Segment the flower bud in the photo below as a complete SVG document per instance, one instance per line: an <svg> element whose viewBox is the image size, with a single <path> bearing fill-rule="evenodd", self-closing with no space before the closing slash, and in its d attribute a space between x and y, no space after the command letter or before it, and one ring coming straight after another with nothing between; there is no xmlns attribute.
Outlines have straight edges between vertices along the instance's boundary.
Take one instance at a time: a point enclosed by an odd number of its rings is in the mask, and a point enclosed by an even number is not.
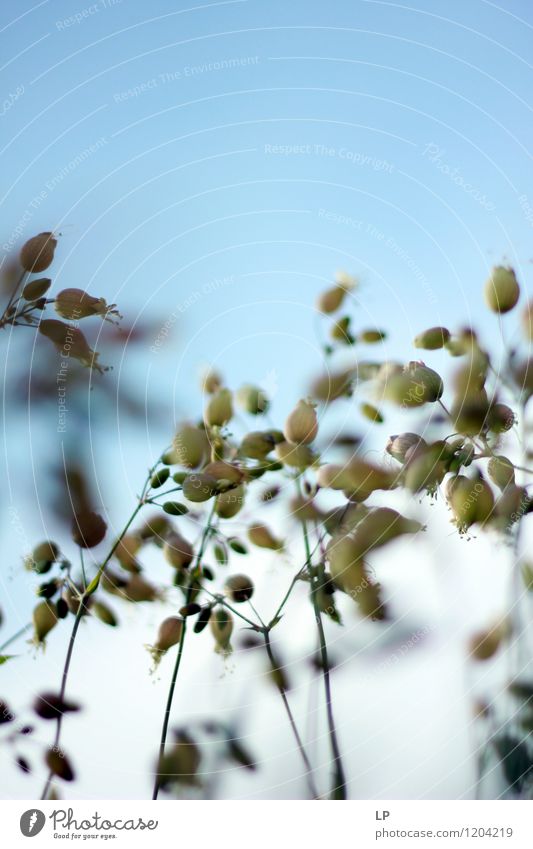
<svg viewBox="0 0 533 849"><path fill-rule="evenodd" d="M175 568L179 569L188 567L191 563L194 556L194 552L190 543L177 532L173 532L168 535L163 547L163 554L168 563Z"/></svg>
<svg viewBox="0 0 533 849"><path fill-rule="evenodd" d="M252 415L259 415L267 412L269 408L270 403L264 391L258 387L249 384L245 384L237 391L237 399L241 407L248 413Z"/></svg>
<svg viewBox="0 0 533 849"><path fill-rule="evenodd" d="M232 392L228 389L224 388L218 390L210 399L207 405L204 416L206 425L222 427L229 422L233 415Z"/></svg>
<svg viewBox="0 0 533 849"><path fill-rule="evenodd" d="M248 537L251 543L259 547L279 551L283 550L283 541L274 536L267 526L260 524L256 524L249 527L248 532Z"/></svg>
<svg viewBox="0 0 533 849"><path fill-rule="evenodd" d="M157 667L168 650L179 643L182 637L183 629L183 618L172 616L165 619L159 627L157 638L156 642L152 645L147 645L146 647L150 653L154 664L154 671Z"/></svg>
<svg viewBox="0 0 533 849"><path fill-rule="evenodd" d="M53 260L57 241L52 232L44 232L29 239L23 246L20 253L20 261L22 266L25 271L35 273L43 271L50 266Z"/></svg>
<svg viewBox="0 0 533 849"><path fill-rule="evenodd" d="M520 288L516 278L514 270L509 267L497 266L492 269L491 275L485 286L485 299L489 309L496 313L506 313L514 308L520 296Z"/></svg>
<svg viewBox="0 0 533 849"><path fill-rule="evenodd" d="M184 424L177 431L174 437L172 445L173 453L173 460L178 464L187 468L197 468L205 459L208 455L209 449L209 443L206 432L192 425Z"/></svg>
<svg viewBox="0 0 533 849"><path fill-rule="evenodd" d="M34 636L34 642L38 645L42 645L49 632L54 628L58 621L57 613L54 606L46 601L43 601L34 608L33 614Z"/></svg>
<svg viewBox="0 0 533 849"><path fill-rule="evenodd" d="M241 485L217 496L215 511L220 518L226 519L230 519L239 513L244 503L245 495L245 487Z"/></svg>
<svg viewBox="0 0 533 849"><path fill-rule="evenodd" d="M212 611L210 617L210 628L216 643L215 648L216 652L225 656L231 653L232 650L230 641L233 629L233 618L228 610L222 607L218 607L217 609Z"/></svg>
<svg viewBox="0 0 533 849"><path fill-rule="evenodd" d="M76 321L83 318L91 316L99 316L105 319L112 315L120 317L120 313L115 309L116 304L107 305L105 299L95 297L80 289L74 288L69 288L59 292L55 299L54 305L56 311L61 317L71 321Z"/></svg>
<svg viewBox="0 0 533 849"><path fill-rule="evenodd" d="M226 581L225 586L226 595L227 594L233 602L238 603L246 602L252 597L254 590L253 584L250 578L242 574L231 575Z"/></svg>
<svg viewBox="0 0 533 849"><path fill-rule="evenodd" d="M284 435L288 442L295 445L307 444L313 442L316 437L318 430L318 423L314 405L304 400L300 400L295 408L289 415L285 422Z"/></svg>
<svg viewBox="0 0 533 849"><path fill-rule="evenodd" d="M69 760L64 752L56 746L49 749L45 756L45 761L48 768L53 775L67 782L74 781L75 775Z"/></svg>
<svg viewBox="0 0 533 849"><path fill-rule="evenodd" d="M429 350L434 350L443 348L445 344L449 341L451 335L448 328L436 326L428 329L415 337L414 342L414 347Z"/></svg>
<svg viewBox="0 0 533 849"><path fill-rule="evenodd" d="M239 452L243 457L258 460L264 460L271 451L275 448L276 442L273 436L269 432L253 431L245 435L240 445Z"/></svg>
<svg viewBox="0 0 533 849"><path fill-rule="evenodd" d="M26 301L31 302L36 301L42 297L47 292L50 287L52 282L50 278L38 278L27 283L22 290L22 296Z"/></svg>
<svg viewBox="0 0 533 849"><path fill-rule="evenodd" d="M183 496L189 501L198 503L207 501L217 493L217 481L209 475L201 473L194 473L186 477L182 484L182 488Z"/></svg>
<svg viewBox="0 0 533 849"><path fill-rule="evenodd" d="M489 460L488 467L488 474L492 481L497 485L499 489L503 491L506 487L515 483L515 472L514 465L503 455L494 456Z"/></svg>
<svg viewBox="0 0 533 849"><path fill-rule="evenodd" d="M386 446L386 451L395 459L401 463L405 462L405 456L408 450L415 446L421 445L425 447L426 443L425 440L420 436L414 433L406 432L401 434L390 436Z"/></svg>

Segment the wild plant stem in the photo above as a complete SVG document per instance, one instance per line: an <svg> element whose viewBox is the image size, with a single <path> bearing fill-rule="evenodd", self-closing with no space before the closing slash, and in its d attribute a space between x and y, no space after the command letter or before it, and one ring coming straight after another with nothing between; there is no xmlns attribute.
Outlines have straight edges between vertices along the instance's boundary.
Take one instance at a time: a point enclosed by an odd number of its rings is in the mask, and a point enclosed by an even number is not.
<svg viewBox="0 0 533 849"><path fill-rule="evenodd" d="M333 769L334 781L331 792L331 798L337 800L347 800L346 780L338 740L333 710L328 649L322 619L322 613L320 609L317 592L318 575L313 575L312 557L307 524L304 519L302 526L306 556L306 560L311 580L311 595L319 638L322 670L325 692L327 717L330 743L333 759Z"/></svg>
<svg viewBox="0 0 533 849"><path fill-rule="evenodd" d="M158 799L161 782L160 768L163 761L174 694L184 649L187 625L187 616L183 619L178 651L172 674L164 715L159 750L159 757L157 771L155 776L152 800ZM191 569L191 573L193 574L200 565L211 529L211 525L214 515L216 504L216 499L214 499L212 508L203 531L200 544L194 565ZM186 604L190 603L193 591L193 578L191 574L186 596Z"/></svg>
<svg viewBox="0 0 533 849"><path fill-rule="evenodd" d="M32 627L32 623L28 623L20 629L1 645L0 646L0 653L2 652L25 633Z"/></svg>
<svg viewBox="0 0 533 849"><path fill-rule="evenodd" d="M276 685L282 699L290 724L299 751L306 770L306 778L310 794L313 799L319 799L319 794L314 779L313 770L297 727L287 696L285 688L281 679L276 679ZM273 672L276 673L279 669L279 665L274 656L271 645L269 629L265 627L263 634L265 642L265 646Z"/></svg>
<svg viewBox="0 0 533 849"><path fill-rule="evenodd" d="M149 471L137 504L103 562L98 569L97 574L88 587L84 585L84 591L80 596L77 610L69 642L62 675L61 687L59 696L60 701L64 701L70 667L76 639L81 620L86 610L86 601L98 587L100 579L108 563L139 512L145 504L145 497L148 490L151 477L159 463L159 459ZM59 748L62 725L63 714L59 713L53 747L55 749ZM42 801L47 798L54 773L49 771L41 797Z"/></svg>

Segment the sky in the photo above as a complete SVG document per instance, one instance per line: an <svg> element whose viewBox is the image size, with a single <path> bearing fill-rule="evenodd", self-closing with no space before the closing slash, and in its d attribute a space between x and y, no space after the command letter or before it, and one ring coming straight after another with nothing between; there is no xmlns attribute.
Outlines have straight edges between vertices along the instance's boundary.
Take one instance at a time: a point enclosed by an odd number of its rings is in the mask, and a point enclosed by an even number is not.
<svg viewBox="0 0 533 849"><path fill-rule="evenodd" d="M97 449L106 460L103 476L118 492L108 509L112 524L121 520L146 468L189 405L201 405L197 374L203 363L215 363L233 387L247 381L262 382L273 396L273 416L281 421L320 366L325 333L313 307L317 295L342 268L361 280L355 309L359 326L389 329L383 357L415 357L411 338L427 326L441 324L456 329L475 320L488 341L494 340L498 325L483 307L482 285L494 263L512 263L525 290L530 290L533 193L531 161L533 12L526 0L413 3L355 0L328 3L245 0L209 3L135 2L131 0L22 3L0 9L2 96L0 107L0 256L5 258L38 231L62 232L53 274L56 288L76 286L117 305L131 322L153 321L153 335L139 355L127 349L114 370L135 386L146 405L146 426L139 433L122 417L114 421ZM10 622L25 621L29 611L23 586L13 574L21 543L41 532L41 519L28 508L38 499L39 475L46 457L46 443L29 415L24 431L9 418L4 435L7 456L33 448L34 491L5 471L19 524L5 523L10 565L3 592L10 596ZM167 422L155 421L151 411L162 397L172 411ZM124 795L143 792L141 778L127 784ZM12 793L27 793L25 779L16 777ZM17 355L16 340L9 340L6 364ZM458 792L452 779L440 793ZM48 663L60 663L52 649Z"/></svg>

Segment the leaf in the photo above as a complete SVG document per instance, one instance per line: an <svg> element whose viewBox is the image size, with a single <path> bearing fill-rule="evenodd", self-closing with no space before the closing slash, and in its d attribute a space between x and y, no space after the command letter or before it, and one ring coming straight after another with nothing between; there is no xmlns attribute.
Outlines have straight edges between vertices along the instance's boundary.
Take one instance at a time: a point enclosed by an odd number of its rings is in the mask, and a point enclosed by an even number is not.
<svg viewBox="0 0 533 849"><path fill-rule="evenodd" d="M67 757L64 752L56 748L50 748L45 756L45 761L48 767L53 774L67 782L73 781L75 776L73 770Z"/></svg>
<svg viewBox="0 0 533 849"><path fill-rule="evenodd" d="M16 655L0 655L0 665L2 665L12 659L16 658L18 656Z"/></svg>

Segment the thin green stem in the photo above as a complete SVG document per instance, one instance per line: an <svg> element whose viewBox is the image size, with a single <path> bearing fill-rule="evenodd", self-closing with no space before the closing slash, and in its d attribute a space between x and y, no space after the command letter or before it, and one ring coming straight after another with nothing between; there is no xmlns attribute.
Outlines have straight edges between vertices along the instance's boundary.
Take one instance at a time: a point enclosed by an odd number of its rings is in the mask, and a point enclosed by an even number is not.
<svg viewBox="0 0 533 849"><path fill-rule="evenodd" d="M10 645L22 636L32 627L32 623L28 623L20 629L1 645L0 646L0 653L4 651Z"/></svg>
<svg viewBox="0 0 533 849"><path fill-rule="evenodd" d="M284 685L283 680L279 675L275 675L275 682L283 702L297 746L306 770L306 778L310 794L313 799L319 798L319 794L315 782L313 774L313 770L300 735L289 703ZM265 646L271 665L274 674L278 672L280 668L273 653L270 638L269 629L265 627L263 634L265 642Z"/></svg>
<svg viewBox="0 0 533 849"><path fill-rule="evenodd" d="M161 782L161 776L160 769L163 761L174 694L184 649L187 626L187 616L183 619L178 651L172 675L166 703L160 740L158 768L155 776L152 800L158 799ZM186 604L190 604L194 588L194 580L192 576L200 565L211 529L211 524L215 513L216 499L215 499L203 532L194 566L191 570L191 576L186 597Z"/></svg>
<svg viewBox="0 0 533 849"><path fill-rule="evenodd" d="M322 619L322 613L320 609L317 590L319 578L312 565L312 556L306 520L303 520L302 525L306 557L306 563L311 577L311 596L319 638L322 672L324 683L328 726L331 750L332 749L334 778L331 794L331 798L337 800L347 800L347 787L343 764L339 746L333 710L328 649ZM300 489L297 482L298 493Z"/></svg>
<svg viewBox="0 0 533 849"><path fill-rule="evenodd" d="M10 323L12 316L8 316L8 313L17 295L19 289L23 283L25 279L28 272L24 270L21 274L15 285L14 289L10 297L2 315L0 318L0 328L4 327L5 325Z"/></svg>

